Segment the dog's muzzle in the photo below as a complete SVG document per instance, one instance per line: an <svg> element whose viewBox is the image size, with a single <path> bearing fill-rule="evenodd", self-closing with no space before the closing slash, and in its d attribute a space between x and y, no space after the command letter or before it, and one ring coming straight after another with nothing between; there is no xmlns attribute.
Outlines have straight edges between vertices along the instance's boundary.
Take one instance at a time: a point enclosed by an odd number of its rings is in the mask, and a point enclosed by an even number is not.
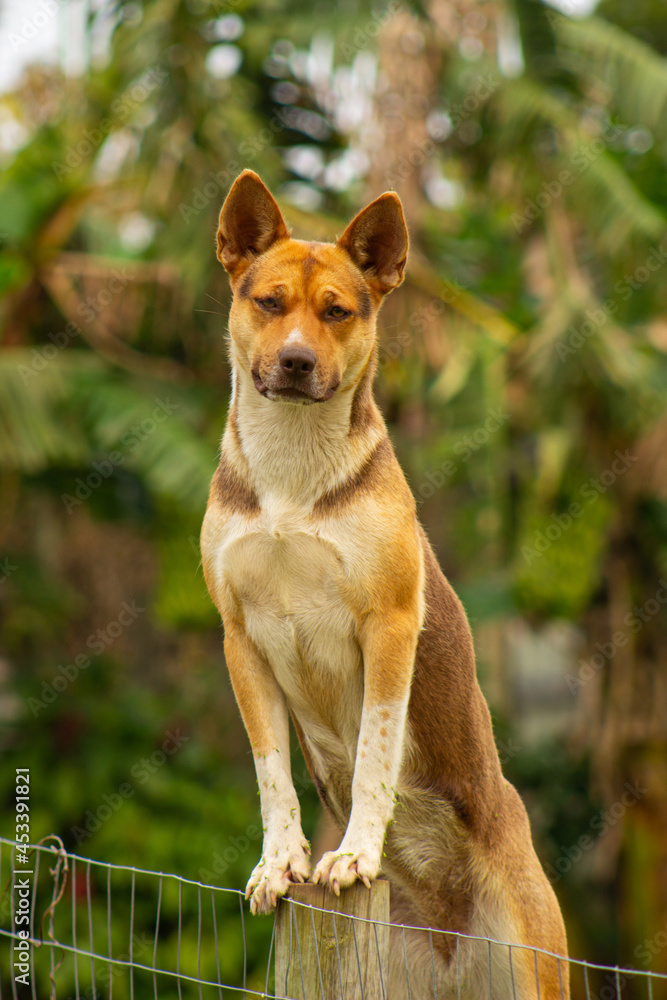
<svg viewBox="0 0 667 1000"><path fill-rule="evenodd" d="M339 385L339 381L329 384L323 384L316 354L312 349L304 346L284 347L278 355L277 361L266 374L260 373L261 364L254 367L252 373L255 386L262 396L274 400L283 400L295 403L307 404L326 401L332 397Z"/></svg>

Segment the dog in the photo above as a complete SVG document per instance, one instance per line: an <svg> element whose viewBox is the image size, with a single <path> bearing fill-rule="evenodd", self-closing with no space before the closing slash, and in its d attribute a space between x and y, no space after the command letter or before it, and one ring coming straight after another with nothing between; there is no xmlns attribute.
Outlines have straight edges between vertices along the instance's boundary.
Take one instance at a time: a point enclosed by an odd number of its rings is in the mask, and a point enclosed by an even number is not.
<svg viewBox="0 0 667 1000"><path fill-rule="evenodd" d="M257 174L247 169L235 180L220 212L216 254L230 277L233 294L229 323L232 393L218 468L213 478L200 541L206 584L223 620L225 661L252 748L259 787L264 836L262 855L246 886L253 913L269 913L293 883L313 879L337 893L360 879L367 887L382 872L391 882L392 922L415 928L397 938L388 994L394 1000L448 995L495 1000L568 1000L566 935L556 898L533 849L527 815L518 794L502 775L487 706L477 682L472 638L464 609L441 571L416 514L416 506L396 458L372 391L376 365L376 320L383 297L402 282L408 250L408 235L399 196L386 192L360 211L333 245L292 239L277 203ZM289 715L317 790L343 833L339 849L324 854L312 872L290 768ZM426 927L457 933L432 935L432 952Z"/></svg>

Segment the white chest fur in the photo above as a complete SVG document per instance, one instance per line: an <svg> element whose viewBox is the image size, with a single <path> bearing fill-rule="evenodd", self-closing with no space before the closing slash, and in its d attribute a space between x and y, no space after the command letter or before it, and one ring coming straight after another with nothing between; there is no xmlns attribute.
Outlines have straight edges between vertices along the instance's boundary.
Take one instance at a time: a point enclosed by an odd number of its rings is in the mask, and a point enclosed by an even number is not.
<svg viewBox="0 0 667 1000"><path fill-rule="evenodd" d="M289 500L265 500L261 513L250 520L231 518L221 551L219 568L228 591L242 611L247 634L268 661L314 752L337 743L336 754L353 763L363 698L363 672L361 652L356 640L354 617L344 598L348 570L337 542L320 534L309 513Z"/></svg>

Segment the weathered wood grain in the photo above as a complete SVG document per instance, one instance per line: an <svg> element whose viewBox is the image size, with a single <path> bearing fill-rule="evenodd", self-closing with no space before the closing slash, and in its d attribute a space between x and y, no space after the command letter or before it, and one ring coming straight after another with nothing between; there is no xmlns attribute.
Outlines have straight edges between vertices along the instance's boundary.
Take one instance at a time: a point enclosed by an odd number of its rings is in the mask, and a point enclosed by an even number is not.
<svg viewBox="0 0 667 1000"><path fill-rule="evenodd" d="M389 922L389 882L380 879L368 889L360 882L337 897L322 886L310 884L296 885L290 890L288 898L279 902L276 921L276 996L299 1000L387 1000L387 986L389 951L389 927L363 922L369 920ZM365 919L352 920L349 915Z"/></svg>

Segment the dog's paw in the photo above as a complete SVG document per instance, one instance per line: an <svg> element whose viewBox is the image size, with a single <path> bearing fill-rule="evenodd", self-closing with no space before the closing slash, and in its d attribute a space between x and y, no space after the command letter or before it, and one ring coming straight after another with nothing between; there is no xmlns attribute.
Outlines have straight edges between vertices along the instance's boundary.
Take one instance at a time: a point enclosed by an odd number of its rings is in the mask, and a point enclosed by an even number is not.
<svg viewBox="0 0 667 1000"><path fill-rule="evenodd" d="M338 896L341 890L349 887L357 880L361 880L369 889L371 882L379 875L379 864L373 861L368 854L361 852L349 852L335 851L325 853L315 868L312 878L313 883L328 884L329 888Z"/></svg>
<svg viewBox="0 0 667 1000"><path fill-rule="evenodd" d="M274 910L278 899L286 893L291 884L307 882L310 874L310 863L308 851L308 842L304 841L295 847L266 852L252 873L246 887L245 899L250 898L250 906L252 914L268 914Z"/></svg>

